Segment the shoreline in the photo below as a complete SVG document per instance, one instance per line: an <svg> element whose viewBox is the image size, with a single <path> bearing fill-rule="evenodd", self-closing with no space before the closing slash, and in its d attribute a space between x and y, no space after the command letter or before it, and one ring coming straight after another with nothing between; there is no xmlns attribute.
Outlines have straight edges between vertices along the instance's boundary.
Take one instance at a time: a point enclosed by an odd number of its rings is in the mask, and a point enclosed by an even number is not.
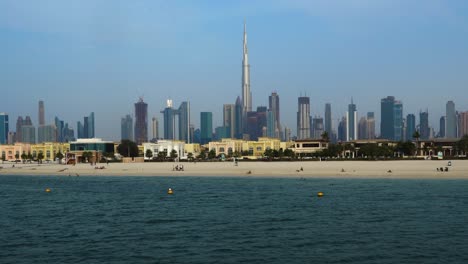
<svg viewBox="0 0 468 264"><path fill-rule="evenodd" d="M277 178L328 178L371 179L468 179L468 160L451 160L452 166L447 166L448 160L413 160L391 161L296 161L292 162L286 161L279 161L267 162L263 161L253 162L239 162L237 167L233 162L184 162L180 163L168 162L128 163L99 163L95 165L85 164L70 165L52 164L22 164L6 163L0 164L0 177L6 175L43 176L151 176L159 177L163 176L172 177L188 176L199 177L254 177ZM179 164L184 166L184 171L172 170ZM436 168L444 168L448 167L448 171L438 172ZM95 169L95 167L103 167L103 169Z"/></svg>

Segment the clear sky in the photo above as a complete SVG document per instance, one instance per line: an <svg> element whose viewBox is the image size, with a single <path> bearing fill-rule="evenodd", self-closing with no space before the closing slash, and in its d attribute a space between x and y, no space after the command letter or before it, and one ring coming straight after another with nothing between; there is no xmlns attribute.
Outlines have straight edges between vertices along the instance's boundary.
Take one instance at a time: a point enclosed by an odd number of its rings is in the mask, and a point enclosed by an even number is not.
<svg viewBox="0 0 468 264"><path fill-rule="evenodd" d="M13 128L18 115L30 115L37 126L38 100L45 100L46 121L51 124L55 115L69 123L76 130L76 122L94 110L96 121L96 136L117 141L120 137L120 118L134 111L133 105L141 95L149 105L149 117L157 116L161 121L166 99L172 98L176 107L184 100L191 101L193 125L199 127L199 111L213 111L214 127L221 125L223 103L234 103L237 96L241 94L241 73L243 20L247 20L247 25L253 106L267 105L269 93L276 90L280 96L281 121L296 133L297 97L305 94L311 97L311 114L323 116L325 102L331 102L335 121L344 114L352 96L360 117L368 111L375 111L377 131L380 123L380 99L391 94L403 102L404 115L429 109L430 124L439 130L438 119L445 114L446 100L454 100L458 111L468 111L468 1L459 0L305 0L173 1L141 0L137 1L63 0L20 1L14 0L0 0L0 111L9 113Z"/></svg>

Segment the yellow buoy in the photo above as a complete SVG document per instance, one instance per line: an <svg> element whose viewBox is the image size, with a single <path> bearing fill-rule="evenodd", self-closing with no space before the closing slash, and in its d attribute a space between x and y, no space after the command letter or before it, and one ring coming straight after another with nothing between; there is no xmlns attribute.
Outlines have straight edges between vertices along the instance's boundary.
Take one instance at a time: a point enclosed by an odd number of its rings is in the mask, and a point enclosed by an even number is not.
<svg viewBox="0 0 468 264"><path fill-rule="evenodd" d="M317 195L318 197L322 197L324 195L323 192L318 192Z"/></svg>
<svg viewBox="0 0 468 264"><path fill-rule="evenodd" d="M170 188L169 188L167 193L169 194L173 194L173 190Z"/></svg>
<svg viewBox="0 0 468 264"><path fill-rule="evenodd" d="M50 188L46 188L45 191L46 192L48 193L52 191L51 190Z"/></svg>

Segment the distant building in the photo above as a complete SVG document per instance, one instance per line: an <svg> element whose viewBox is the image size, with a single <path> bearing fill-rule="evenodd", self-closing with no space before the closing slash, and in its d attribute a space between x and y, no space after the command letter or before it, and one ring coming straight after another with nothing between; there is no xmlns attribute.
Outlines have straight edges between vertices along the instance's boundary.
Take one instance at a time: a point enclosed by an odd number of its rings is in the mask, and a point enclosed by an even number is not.
<svg viewBox="0 0 468 264"><path fill-rule="evenodd" d="M331 109L331 105L330 103L326 103L325 106L325 133L326 131L331 139L331 137L333 132L332 129L332 118Z"/></svg>
<svg viewBox="0 0 468 264"><path fill-rule="evenodd" d="M143 146L143 153L145 153L146 154L149 149L152 153L152 157L148 157L145 155L144 159L147 160L159 157L160 153L164 153L166 157L171 157L171 151L172 153L174 149L175 150L177 154L177 158L182 159L186 159L185 142L181 141L169 140L158 140L157 142L153 143L149 143L147 142L142 144Z"/></svg>
<svg viewBox="0 0 468 264"><path fill-rule="evenodd" d="M428 113L427 111L425 112L420 112L420 120L419 127L420 139L425 140L429 139L431 131L430 132Z"/></svg>
<svg viewBox="0 0 468 264"><path fill-rule="evenodd" d="M178 139L187 143L191 143L190 134L190 103L187 101L183 101L185 102L182 102L177 112L178 118L178 127L179 131L178 135L179 135Z"/></svg>
<svg viewBox="0 0 468 264"><path fill-rule="evenodd" d="M133 119L130 114L127 114L125 117L121 118L121 140L129 140L133 141L133 129L134 131L133 123Z"/></svg>
<svg viewBox="0 0 468 264"><path fill-rule="evenodd" d="M77 127L78 133L77 137L80 138L94 138L95 136L95 125L94 112L91 112L89 116L85 116L84 118L84 122L82 124L79 120L77 123Z"/></svg>
<svg viewBox="0 0 468 264"><path fill-rule="evenodd" d="M155 117L153 117L152 120L152 140L157 140L159 137L159 123L157 118ZM190 137L193 138L193 136Z"/></svg>
<svg viewBox="0 0 468 264"><path fill-rule="evenodd" d="M460 137L460 138L466 135L468 135L468 111L464 111L466 112L459 112L458 115L458 137Z"/></svg>
<svg viewBox="0 0 468 264"><path fill-rule="evenodd" d="M342 142L346 141L347 135L347 121L345 117L342 117L342 118L338 125L338 141L342 141Z"/></svg>
<svg viewBox="0 0 468 264"><path fill-rule="evenodd" d="M138 102L134 104L135 106L135 119L134 136L135 142L139 145L140 145L144 142L148 142L148 104L146 104L143 100L143 98L140 98Z"/></svg>
<svg viewBox="0 0 468 264"><path fill-rule="evenodd" d="M443 138L447 137L446 136L446 118L445 116L441 116L439 122L439 132L438 137Z"/></svg>
<svg viewBox="0 0 468 264"><path fill-rule="evenodd" d="M57 138L57 142L61 142L64 143L68 142L73 141L75 140L74 135L74 130L68 126L68 123L66 123L62 120L61 120L57 117L55 117L55 123Z"/></svg>
<svg viewBox="0 0 468 264"><path fill-rule="evenodd" d="M406 139L407 141L411 141L413 140L413 136L416 130L416 118L414 114L408 114L406 118Z"/></svg>
<svg viewBox="0 0 468 264"><path fill-rule="evenodd" d="M399 101L395 101L394 104L394 116L393 114L394 120L394 127L393 125L394 131L394 136L391 140L398 141L402 141L403 139L403 104Z"/></svg>
<svg viewBox="0 0 468 264"><path fill-rule="evenodd" d="M277 92L272 92L272 93L269 97L269 109L267 109L273 113L273 115L270 119L271 122L275 123L271 124L268 125L272 128L270 129L266 129L270 131L266 134L270 134L272 138L281 138L282 129L280 124L280 100L279 96Z"/></svg>
<svg viewBox="0 0 468 264"><path fill-rule="evenodd" d="M347 129L346 136L346 141L356 140L357 138L357 115L356 106L353 102L353 100L351 100L351 104L348 105L348 110L346 114Z"/></svg>
<svg viewBox="0 0 468 264"><path fill-rule="evenodd" d="M374 112L368 112L367 115L367 127L366 131L367 133L366 138L369 139L375 139L376 135L375 130L375 121Z"/></svg>
<svg viewBox="0 0 468 264"><path fill-rule="evenodd" d="M38 143L49 142L57 142L57 130L55 126L56 125L42 125L38 127L38 136L37 141Z"/></svg>
<svg viewBox="0 0 468 264"><path fill-rule="evenodd" d="M201 139L200 140L200 144L206 144L212 140L213 128L212 116L212 112L201 112L200 115L200 120L201 124L200 125L201 131L200 135Z"/></svg>
<svg viewBox="0 0 468 264"><path fill-rule="evenodd" d="M224 104L223 107L223 126L226 129L227 133L225 136L229 138L233 138L235 137L236 129L236 116L235 105L233 104Z"/></svg>
<svg viewBox="0 0 468 264"><path fill-rule="evenodd" d="M26 118L24 119L20 116L19 116L16 123L16 142L23 142L22 131L22 126L32 126L32 122L30 117L28 116L24 117Z"/></svg>
<svg viewBox="0 0 468 264"><path fill-rule="evenodd" d="M457 118L455 108L455 103L452 101L448 101L446 105L445 127L445 132L443 137L449 138L450 139L457 138Z"/></svg>
<svg viewBox="0 0 468 264"><path fill-rule="evenodd" d="M39 126L45 125L45 115L44 102L41 100L40 99L38 106L38 114Z"/></svg>
<svg viewBox="0 0 468 264"><path fill-rule="evenodd" d="M35 144L36 142L36 128L32 125L23 125L21 128L21 133L22 139L21 137L21 142L26 143Z"/></svg>
<svg viewBox="0 0 468 264"><path fill-rule="evenodd" d="M310 98L308 97L299 97L298 100L297 122L297 138L300 139L305 139L310 138Z"/></svg>
<svg viewBox="0 0 468 264"><path fill-rule="evenodd" d="M275 113L272 111L270 109L267 113L267 131L266 136L270 138L279 138L278 127L276 126L277 124Z"/></svg>
<svg viewBox="0 0 468 264"><path fill-rule="evenodd" d="M7 144L8 140L9 126L9 118L7 113L2 113L4 112L0 113L0 144Z"/></svg>
<svg viewBox="0 0 468 264"><path fill-rule="evenodd" d="M367 136L367 121L366 117L361 117L358 123L358 138L361 139L368 139Z"/></svg>
<svg viewBox="0 0 468 264"><path fill-rule="evenodd" d="M244 122L243 117L242 107L243 109L242 103L240 97L237 97L235 105L235 121L234 138L240 139L243 138L244 129L243 126Z"/></svg>
<svg viewBox="0 0 468 264"><path fill-rule="evenodd" d="M388 97L381 99L381 138L390 140L399 141L403 140L403 105L400 101L396 101L393 96L388 96Z"/></svg>
<svg viewBox="0 0 468 264"><path fill-rule="evenodd" d="M317 139L321 139L324 132L324 121L322 117L317 117L317 116L313 118L312 119L312 132L311 134L312 138ZM329 137L331 136L329 133Z"/></svg>
<svg viewBox="0 0 468 264"><path fill-rule="evenodd" d="M163 131L164 129L163 135L164 139L169 140L171 140L175 139L175 120L176 110L173 109L173 104L172 100L168 99L167 101L166 108L165 107L163 111L160 112L163 114Z"/></svg>

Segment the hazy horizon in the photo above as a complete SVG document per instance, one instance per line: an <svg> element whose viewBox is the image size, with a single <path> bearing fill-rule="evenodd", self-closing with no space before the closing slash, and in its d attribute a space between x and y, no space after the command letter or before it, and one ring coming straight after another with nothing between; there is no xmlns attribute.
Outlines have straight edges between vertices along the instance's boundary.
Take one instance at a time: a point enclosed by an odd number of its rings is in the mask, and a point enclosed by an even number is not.
<svg viewBox="0 0 468 264"><path fill-rule="evenodd" d="M158 117L162 134L162 111L168 98L172 99L176 108L184 101L190 101L192 122L198 129L201 111L213 111L213 127L221 126L223 104L233 103L241 93L242 40L244 18L247 26L253 108L268 105L268 96L276 90L280 97L281 121L296 134L297 98L302 95L310 96L312 116L324 116L325 103L331 103L335 131L337 119L344 115L352 98L357 107L358 119L370 111L375 112L376 131L380 131L380 99L391 95L403 102L403 115L414 113L419 124L419 110L429 110L430 124L437 133L447 100L454 100L457 111L468 111L468 97L466 92L468 61L468 1L421 1L324 0L310 1L302 0L242 1L229 2L221 1L75 1L18 1L6 0L0 2L0 111L10 115L10 131L14 131L18 116L30 115L34 125L38 125L38 100L45 102L46 124L52 124L55 116L68 123L76 131L76 123L91 112L95 113L96 136L108 140L120 140L120 120L127 114L134 116L134 105L142 95L148 106L149 125L153 116Z"/></svg>

